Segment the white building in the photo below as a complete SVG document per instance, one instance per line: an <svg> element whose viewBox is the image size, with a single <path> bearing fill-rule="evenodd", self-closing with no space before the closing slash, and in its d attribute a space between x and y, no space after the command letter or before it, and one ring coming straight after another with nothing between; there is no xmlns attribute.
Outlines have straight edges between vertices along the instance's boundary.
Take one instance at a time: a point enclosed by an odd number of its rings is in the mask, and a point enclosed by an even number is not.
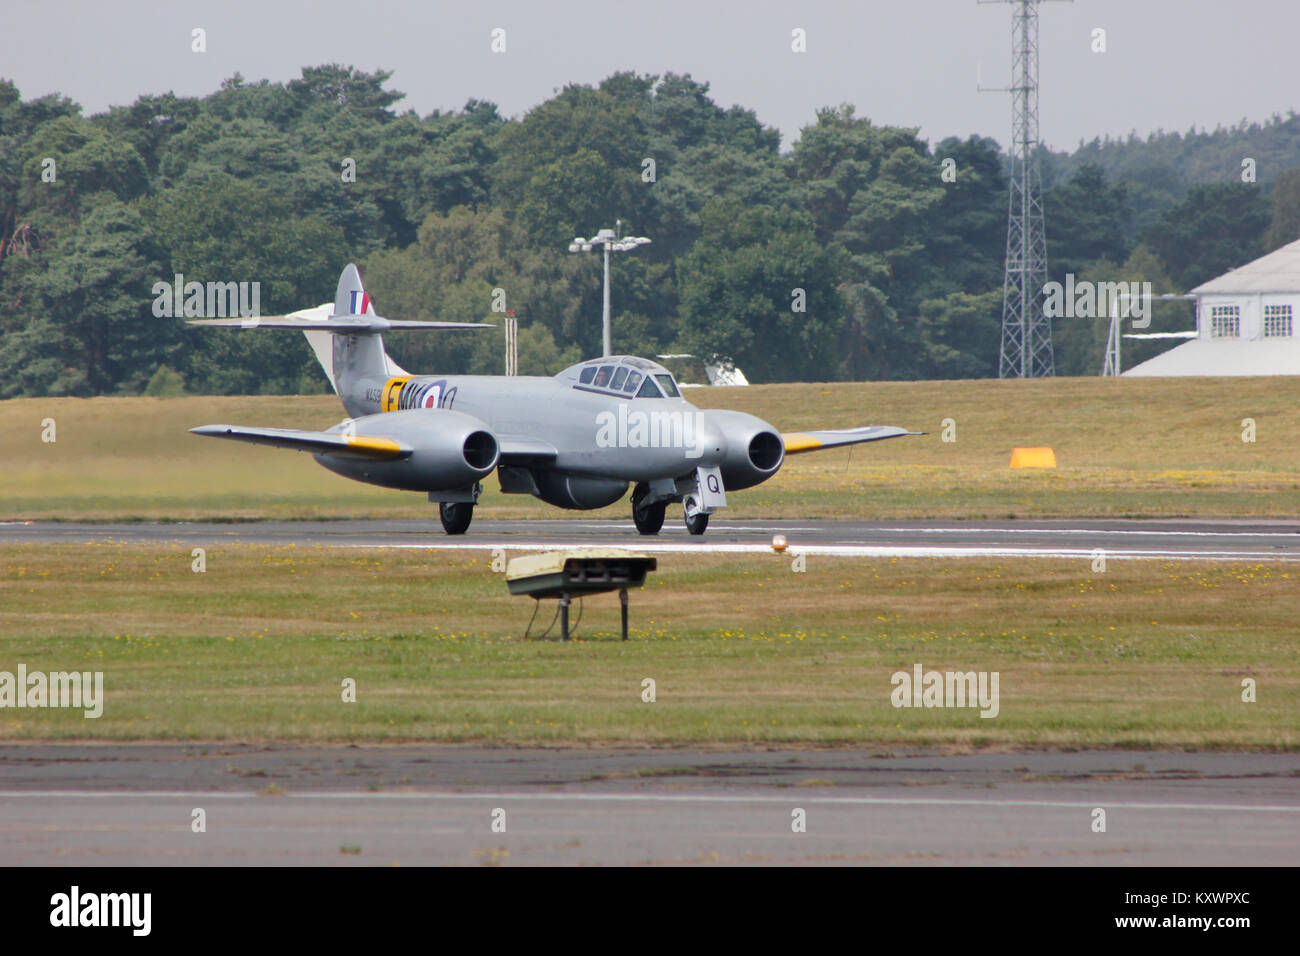
<svg viewBox="0 0 1300 956"><path fill-rule="evenodd" d="M1127 376L1207 376L1300 375L1300 339L1297 334L1300 317L1300 239L1192 289L1197 320L1196 337L1122 373Z"/></svg>

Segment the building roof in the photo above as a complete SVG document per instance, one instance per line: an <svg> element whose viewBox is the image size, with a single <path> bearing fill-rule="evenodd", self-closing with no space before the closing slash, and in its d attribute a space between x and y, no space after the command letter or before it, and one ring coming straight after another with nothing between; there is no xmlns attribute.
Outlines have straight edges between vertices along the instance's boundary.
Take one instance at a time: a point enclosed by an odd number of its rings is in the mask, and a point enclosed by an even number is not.
<svg viewBox="0 0 1300 956"><path fill-rule="evenodd" d="M1280 337L1254 340L1219 338L1191 340L1121 373L1125 376L1142 377L1295 375L1300 374L1300 337Z"/></svg>
<svg viewBox="0 0 1300 956"><path fill-rule="evenodd" d="M1215 294L1300 293L1300 239L1189 290L1195 294Z"/></svg>

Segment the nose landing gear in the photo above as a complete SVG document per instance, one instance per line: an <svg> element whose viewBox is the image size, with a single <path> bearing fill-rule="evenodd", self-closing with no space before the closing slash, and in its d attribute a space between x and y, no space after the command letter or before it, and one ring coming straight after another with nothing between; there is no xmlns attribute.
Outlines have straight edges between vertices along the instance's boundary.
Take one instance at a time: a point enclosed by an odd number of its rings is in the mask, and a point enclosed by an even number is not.
<svg viewBox="0 0 1300 956"><path fill-rule="evenodd" d="M704 535L708 525L710 515L705 512L700 512L693 515L687 514L685 517L685 524L688 531L692 536Z"/></svg>

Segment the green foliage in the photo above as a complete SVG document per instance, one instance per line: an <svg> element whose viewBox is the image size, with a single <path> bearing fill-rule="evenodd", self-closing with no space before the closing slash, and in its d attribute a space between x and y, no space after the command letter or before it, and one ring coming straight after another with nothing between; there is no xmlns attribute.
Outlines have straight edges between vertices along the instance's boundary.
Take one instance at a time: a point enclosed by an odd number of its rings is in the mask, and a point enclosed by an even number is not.
<svg viewBox="0 0 1300 956"><path fill-rule="evenodd" d="M183 396L185 393L183 377L164 364L159 366L145 387L142 394L148 397L170 398Z"/></svg>
<svg viewBox="0 0 1300 956"><path fill-rule="evenodd" d="M1001 290L994 290L977 296L958 291L943 298L922 302L918 322L924 353L922 367L928 367L933 377L944 379L962 379L992 377L998 373L1002 303Z"/></svg>
<svg viewBox="0 0 1300 956"><path fill-rule="evenodd" d="M1069 181L1059 184L1043 196L1051 278L1062 281L1067 273L1080 274L1088 263L1104 260L1113 263L1122 261L1127 255L1127 189L1122 185L1109 185L1102 167L1092 164L1081 165Z"/></svg>
<svg viewBox="0 0 1300 956"><path fill-rule="evenodd" d="M788 209L744 208L736 201L714 199L705 208L701 216L705 234L679 266L681 293L681 339L688 350L710 361L730 362L740 366L751 381L827 381L841 377L835 342L844 317L835 277L843 270L845 256L842 249L825 247L817 240L811 216Z"/></svg>
<svg viewBox="0 0 1300 956"><path fill-rule="evenodd" d="M1185 133L1157 130L1142 138L1133 133L1122 139L1095 139L1088 143L1081 142L1071 155L1051 154L1056 178L1068 179L1084 164L1099 166L1112 181L1128 180L1152 169L1165 169L1175 173L1176 183L1181 183L1179 199L1190 185L1220 183L1240 178L1243 157L1255 159L1261 182L1270 182L1281 170L1295 166L1300 147L1300 116L1291 110L1285 118L1275 115L1263 124L1244 120L1231 127L1218 126L1214 131L1190 129Z"/></svg>
<svg viewBox="0 0 1300 956"><path fill-rule="evenodd" d="M115 199L104 199L86 211L76 229L66 233L53 255L26 260L0 291L6 312L22 310L33 317L20 328L7 328L0 354L0 396L37 395L85 395L139 391L150 371L176 351L177 336L175 324L153 317L148 290L161 271L157 247L138 213Z"/></svg>
<svg viewBox="0 0 1300 956"><path fill-rule="evenodd" d="M261 313L277 314L332 301L339 262L346 260L347 249L340 229L315 216L293 217L290 198L225 173L214 173L201 183L187 183L163 191L144 205L145 214L160 242L170 251L170 268L153 279L170 282L174 274L181 274L185 281L258 283ZM317 364L304 338L265 330L231 332L187 329L180 333L185 345L181 367L193 390L200 392L263 394L294 392L304 367ZM158 319L176 326L180 320Z"/></svg>
<svg viewBox="0 0 1300 956"><path fill-rule="evenodd" d="M1256 185L1229 183L1218 185L1193 187L1181 204L1163 215L1146 233L1144 241L1157 255L1179 291L1186 291L1258 256L1262 250L1263 233L1269 222L1269 210Z"/></svg>
<svg viewBox="0 0 1300 956"><path fill-rule="evenodd" d="M1053 342L1057 375L1098 375L1103 368L1110 321L1108 316L1061 318L1054 322ZM1098 260L1076 276L1076 282L1107 283L1117 282L1138 283L1149 282L1152 295L1157 296L1173 291L1174 282L1165 272L1158 257L1146 246L1138 246L1122 264L1106 260ZM1149 327L1137 328L1132 324L1137 318L1123 320L1121 331L1158 332L1186 331L1194 327L1191 303L1186 300L1152 301ZM1180 340L1145 340L1123 339L1121 343L1121 367L1127 369L1179 344Z"/></svg>
<svg viewBox="0 0 1300 956"><path fill-rule="evenodd" d="M1279 174L1274 184L1271 199L1271 217L1270 224L1264 236L1262 245L1265 252L1272 251L1300 238L1300 168L1290 168Z"/></svg>
<svg viewBox="0 0 1300 956"><path fill-rule="evenodd" d="M184 281L258 284L262 313L288 312L331 300L341 265L358 261L383 315L495 324L493 331L390 337L386 345L412 371L501 372L503 309L518 316L521 373L549 374L601 348L602 255L567 253L569 241L613 225L654 242L611 257L614 350L649 355L687 350L702 359L733 361L754 381L955 377L995 375L1006 228L1007 158L989 138L945 139L931 147L914 128L875 125L846 105L821 109L784 155L779 134L746 108L715 103L708 83L680 74L615 73L595 86L572 84L518 118L504 119L492 103L471 99L461 110L397 113L403 93L386 88L390 73L324 63L285 84L233 75L207 96L148 95L91 117L57 94L24 101L14 84L0 80L0 396L116 394L183 387L197 393L321 392L329 387L303 338L270 331L199 331L152 312L155 285ZM1051 277L1152 278L1156 293L1182 289L1300 236L1300 117L1231 128L1082 144L1072 156L1041 151ZM1058 371L1094 374L1105 331L1072 319L1056 328ZM1184 305L1157 306L1154 326L1185 327ZM1240 183L1241 157L1256 159L1259 185ZM1125 356L1134 358L1163 345L1138 342Z"/></svg>

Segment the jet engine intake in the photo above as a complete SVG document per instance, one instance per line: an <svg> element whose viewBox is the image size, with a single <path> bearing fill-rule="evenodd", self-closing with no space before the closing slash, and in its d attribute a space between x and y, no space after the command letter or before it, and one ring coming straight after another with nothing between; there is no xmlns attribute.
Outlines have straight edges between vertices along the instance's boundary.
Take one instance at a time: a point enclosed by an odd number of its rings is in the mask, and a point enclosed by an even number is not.
<svg viewBox="0 0 1300 956"><path fill-rule="evenodd" d="M727 491L741 490L761 483L776 474L784 461L784 443L779 433L773 426L754 416L730 410L711 409L704 411L710 422L725 436L726 452L719 464L724 485Z"/></svg>

